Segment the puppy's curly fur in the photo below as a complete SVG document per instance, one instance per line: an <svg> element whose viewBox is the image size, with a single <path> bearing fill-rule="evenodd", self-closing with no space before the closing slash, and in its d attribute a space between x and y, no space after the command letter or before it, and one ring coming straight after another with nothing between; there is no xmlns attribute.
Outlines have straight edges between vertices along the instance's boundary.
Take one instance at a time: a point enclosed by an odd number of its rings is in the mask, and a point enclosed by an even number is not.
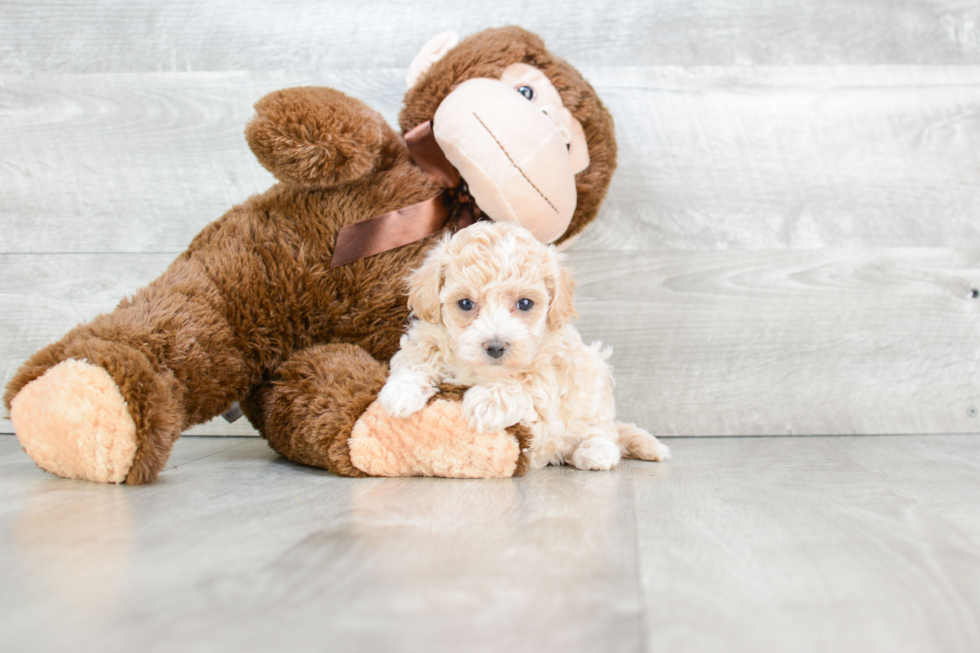
<svg viewBox="0 0 980 653"><path fill-rule="evenodd" d="M517 423L530 427L531 436L530 467L569 463L580 469L609 470L624 456L661 462L669 457L668 448L638 426L616 422L611 369L605 361L612 352L597 342L587 346L569 322L576 314L572 303L574 283L554 247L541 244L527 231L513 224L484 222L442 239L428 254L422 266L409 277L409 306L416 316L391 363L391 374L378 399L393 417L406 417L421 409L443 382L472 387L464 395L462 408L475 431L496 431Z"/></svg>

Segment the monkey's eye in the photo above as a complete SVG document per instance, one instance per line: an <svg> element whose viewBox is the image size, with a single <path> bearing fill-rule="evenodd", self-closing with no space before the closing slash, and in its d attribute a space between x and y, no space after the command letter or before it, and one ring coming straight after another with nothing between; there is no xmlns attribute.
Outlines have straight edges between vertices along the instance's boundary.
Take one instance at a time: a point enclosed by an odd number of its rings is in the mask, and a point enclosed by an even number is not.
<svg viewBox="0 0 980 653"><path fill-rule="evenodd" d="M519 87L518 86L517 91L525 97L528 101L533 101L535 95L534 91L531 87L526 85L523 85Z"/></svg>
<svg viewBox="0 0 980 653"><path fill-rule="evenodd" d="M534 303L531 299L523 298L517 302L517 307L522 311L528 311L533 307Z"/></svg>
<svg viewBox="0 0 980 653"><path fill-rule="evenodd" d="M474 307L474 303L469 299L462 299L457 302L457 306L464 311L471 311Z"/></svg>

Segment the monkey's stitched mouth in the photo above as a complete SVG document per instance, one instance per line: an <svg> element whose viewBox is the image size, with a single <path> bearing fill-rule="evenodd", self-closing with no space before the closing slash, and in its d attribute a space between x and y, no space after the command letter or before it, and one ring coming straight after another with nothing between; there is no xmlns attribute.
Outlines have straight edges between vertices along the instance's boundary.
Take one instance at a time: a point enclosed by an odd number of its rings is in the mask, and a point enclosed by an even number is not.
<svg viewBox="0 0 980 653"><path fill-rule="evenodd" d="M491 130L474 111L473 115L493 139L509 161L514 167L531 186L545 201L552 209L556 214L560 212L551 202L529 178L521 168L516 163L510 155Z"/></svg>

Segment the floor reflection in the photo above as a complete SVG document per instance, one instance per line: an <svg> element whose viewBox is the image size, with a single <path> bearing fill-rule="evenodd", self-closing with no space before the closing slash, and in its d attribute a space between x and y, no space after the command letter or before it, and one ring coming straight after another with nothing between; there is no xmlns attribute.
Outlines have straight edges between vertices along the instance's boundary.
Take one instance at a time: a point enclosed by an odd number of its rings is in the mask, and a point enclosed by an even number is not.
<svg viewBox="0 0 980 653"><path fill-rule="evenodd" d="M58 479L57 483L42 488L28 498L13 523L13 547L24 569L24 580L35 585L35 591L52 593L69 609L86 615L105 614L116 609L133 553L133 518L126 487Z"/></svg>

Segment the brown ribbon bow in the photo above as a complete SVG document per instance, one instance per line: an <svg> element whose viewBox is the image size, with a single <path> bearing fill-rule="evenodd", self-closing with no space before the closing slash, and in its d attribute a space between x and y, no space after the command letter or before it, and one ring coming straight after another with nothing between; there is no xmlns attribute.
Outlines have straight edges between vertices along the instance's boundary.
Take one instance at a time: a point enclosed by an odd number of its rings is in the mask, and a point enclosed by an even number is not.
<svg viewBox="0 0 980 653"><path fill-rule="evenodd" d="M331 262L332 268L414 242L441 231L455 212L457 217L457 229L465 228L477 220L481 215L458 172L448 160L436 141L432 131L431 121L427 121L408 132L404 137L411 156L422 171L439 182L445 190L434 198L380 215L340 229Z"/></svg>

